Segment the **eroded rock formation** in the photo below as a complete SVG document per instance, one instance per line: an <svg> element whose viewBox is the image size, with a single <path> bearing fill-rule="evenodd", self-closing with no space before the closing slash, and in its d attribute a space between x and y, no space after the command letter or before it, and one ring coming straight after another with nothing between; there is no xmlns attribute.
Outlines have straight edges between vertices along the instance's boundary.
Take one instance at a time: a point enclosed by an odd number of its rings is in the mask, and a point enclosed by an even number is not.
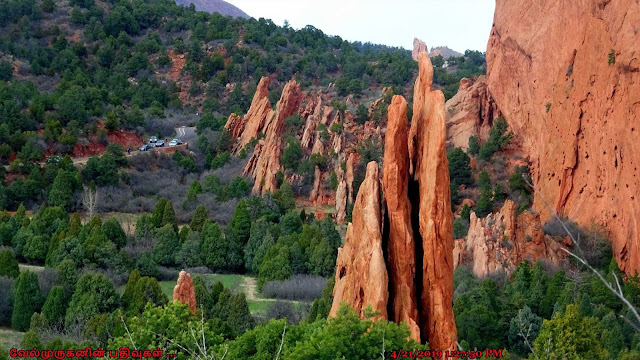
<svg viewBox="0 0 640 360"><path fill-rule="evenodd" d="M269 92L268 88L269 84L269 77L262 77L258 85L249 110L244 117L240 117L235 114L231 114L225 126L234 138L237 138L234 148L236 153L243 149L252 139L257 139L264 129L271 117L273 117L273 112L268 98Z"/></svg>
<svg viewBox="0 0 640 360"><path fill-rule="evenodd" d="M417 38L414 38L413 45L412 58L417 61L418 59L418 55L423 52L428 52L428 48L426 44L421 40Z"/></svg>
<svg viewBox="0 0 640 360"><path fill-rule="evenodd" d="M292 80L285 85L282 95L274 110L269 112L264 125L265 138L259 141L250 160L245 168L245 174L251 175L255 180L252 192L258 194L263 194L267 192L274 192L277 188L276 174L282 169L280 162L280 158L283 148L283 141L282 136L284 128L284 120L291 116L297 111L302 99L302 95L299 84ZM248 130L245 125L245 130L242 135Z"/></svg>
<svg viewBox="0 0 640 360"><path fill-rule="evenodd" d="M374 205L370 201L379 200L376 189L378 185L377 164L369 163L367 170L367 178L360 189L353 210L353 223L349 224L345 246L338 253L334 299L331 315L334 316L341 303L345 302L358 310L370 305L375 310L381 308L390 311L388 318L398 322L408 322L413 339L428 340L431 349L443 350L456 348L457 332L452 309L453 287L453 247L448 165L446 155L446 128L443 93L431 89L433 70L428 53L422 52L419 56L420 75L416 83L414 97L414 115L410 132L407 138L406 100L396 95L389 109L389 120L386 138L383 171L385 220L389 226L384 228L379 220L380 203ZM371 260L379 248L384 248L386 256L381 262ZM372 283L372 262L379 278ZM353 249L360 249L361 259L354 258ZM360 218L365 212L372 218L365 222ZM367 295L366 289L376 289L371 295Z"/></svg>
<svg viewBox="0 0 640 360"><path fill-rule="evenodd" d="M189 274L183 270L179 273L179 277L173 291L173 301L177 301L183 304L188 304L190 310L194 313L196 312L196 298L194 286L190 274Z"/></svg>
<svg viewBox="0 0 640 360"><path fill-rule="evenodd" d="M456 267L462 264L467 264L475 276L482 278L494 274L504 274L511 275L519 263L525 260L533 262L541 259L557 267L561 266L566 254L561 250L561 246L566 246L565 239L556 239L544 234L539 216L528 211L516 216L516 206L511 200L507 200L500 211L489 215L483 219L478 218L472 211L470 219L470 227L466 239L457 239L454 253L454 262Z"/></svg>
<svg viewBox="0 0 640 360"><path fill-rule="evenodd" d="M352 222L348 224L345 245L338 250L336 270L336 281L333 293L334 299L330 313L334 318L343 302L348 304L364 317L366 308L371 305L372 310L380 312L380 318L387 319L388 283L388 276L382 249L382 237L381 232L382 224L379 175L379 171L377 162L371 162L367 166L365 179L360 187L352 215Z"/></svg>
<svg viewBox="0 0 640 360"><path fill-rule="evenodd" d="M415 245L411 220L411 205L408 198L409 174L409 163L407 139L408 125L406 100L400 96L394 96L388 110L388 122L386 135L383 168L383 191L385 195L387 214L389 220L388 239L388 257L391 298L391 310L390 319L399 322L406 322L409 326L412 338L420 341L420 334L415 283L416 262L415 255Z"/></svg>
<svg viewBox="0 0 640 360"><path fill-rule="evenodd" d="M345 178L344 171L339 167L336 172L338 183L336 191L336 220L337 224L344 224L346 216L347 204L347 184Z"/></svg>
<svg viewBox="0 0 640 360"><path fill-rule="evenodd" d="M463 78L460 82L460 86L457 94L446 102L447 120L447 145L450 147L458 147L467 150L469 138L474 135L478 135L482 143L489 138L489 133L494 119L501 116L500 112L488 89L485 76L481 76L474 79Z"/></svg>
<svg viewBox="0 0 640 360"><path fill-rule="evenodd" d="M637 121L640 110L640 33L640 4L637 0L540 2L497 0L494 22L487 51L487 80L491 93L508 123L522 142L523 150L530 156L533 179L542 196L561 214L586 227L596 222L608 229L615 256L622 270L631 273L640 269L640 183L637 176L640 159L640 126ZM545 222L552 215L538 195L534 204Z"/></svg>
<svg viewBox="0 0 640 360"><path fill-rule="evenodd" d="M409 137L409 153L414 179L419 185L419 201L419 230L422 244L421 275L421 305L420 324L423 332L427 332L430 346L435 349L456 349L457 331L452 308L453 294L453 253L452 220L448 165L446 153L446 123L444 94L440 91L432 89L433 69L428 53L420 53L419 58L419 75L414 88L414 102L413 117Z"/></svg>

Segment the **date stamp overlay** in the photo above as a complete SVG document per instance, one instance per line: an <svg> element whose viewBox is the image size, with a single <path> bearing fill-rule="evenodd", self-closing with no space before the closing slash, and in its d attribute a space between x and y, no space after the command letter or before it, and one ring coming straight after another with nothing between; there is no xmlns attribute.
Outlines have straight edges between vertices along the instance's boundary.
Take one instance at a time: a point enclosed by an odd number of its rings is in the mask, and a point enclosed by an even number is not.
<svg viewBox="0 0 640 360"><path fill-rule="evenodd" d="M393 351L389 356L393 359L397 359L408 358L412 359L423 358L453 358L468 359L491 358L503 358L503 349L487 349L483 351L477 350L470 350L466 351L462 350L449 350L445 351L435 350L402 350Z"/></svg>

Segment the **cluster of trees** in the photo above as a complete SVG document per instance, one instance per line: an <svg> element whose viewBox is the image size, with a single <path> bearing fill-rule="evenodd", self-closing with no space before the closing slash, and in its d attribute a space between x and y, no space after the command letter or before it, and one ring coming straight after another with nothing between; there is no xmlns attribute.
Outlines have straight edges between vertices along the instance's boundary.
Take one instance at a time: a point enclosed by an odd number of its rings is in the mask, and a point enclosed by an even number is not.
<svg viewBox="0 0 640 360"><path fill-rule="evenodd" d="M459 57L451 57L445 59L440 55L436 56L431 59L434 67L434 83L441 86L446 99L453 97L458 91L460 80L463 78L472 78L475 76L486 74L486 65L485 54L479 51L467 50L463 56ZM445 60L449 63L448 69L443 67Z"/></svg>
<svg viewBox="0 0 640 360"><path fill-rule="evenodd" d="M550 274L539 261L534 265L526 261L519 265L510 279L504 279L503 285L490 278L482 280L477 279L464 267L457 269L454 278L455 297L454 302L454 312L461 346L466 349L481 348L505 348L515 355L532 358L552 358L635 359L639 357L640 334L635 329L628 309L592 272L559 270ZM630 277L622 286L624 294L636 308L640 303L638 277ZM607 280L613 280L613 274L620 275L616 262L611 260Z"/></svg>

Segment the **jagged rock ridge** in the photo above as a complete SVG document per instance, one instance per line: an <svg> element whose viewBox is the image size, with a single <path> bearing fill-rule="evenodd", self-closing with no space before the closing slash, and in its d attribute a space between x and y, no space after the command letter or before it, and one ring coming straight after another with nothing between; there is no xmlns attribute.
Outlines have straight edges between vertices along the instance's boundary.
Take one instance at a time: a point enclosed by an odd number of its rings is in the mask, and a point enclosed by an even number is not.
<svg viewBox="0 0 640 360"><path fill-rule="evenodd" d="M177 4L185 6L189 6L193 3L197 11L203 11L211 13L219 13L224 16L238 17L248 19L250 16L235 6L225 1L221 0L175 0Z"/></svg>

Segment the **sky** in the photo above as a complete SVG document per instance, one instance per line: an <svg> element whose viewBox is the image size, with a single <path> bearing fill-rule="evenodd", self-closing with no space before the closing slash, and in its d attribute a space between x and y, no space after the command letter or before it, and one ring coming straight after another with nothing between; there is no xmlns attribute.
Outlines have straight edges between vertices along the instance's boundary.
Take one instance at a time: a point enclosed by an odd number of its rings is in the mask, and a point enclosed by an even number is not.
<svg viewBox="0 0 640 360"><path fill-rule="evenodd" d="M264 17L272 20L279 25L283 25L285 18L295 30L310 24L329 35L337 35L349 41L369 42L412 49L414 36L422 40L430 47L436 46L447 46L456 51L463 52L467 49L485 51L492 25L495 0L310 0L226 0L251 16L257 18Z"/></svg>

